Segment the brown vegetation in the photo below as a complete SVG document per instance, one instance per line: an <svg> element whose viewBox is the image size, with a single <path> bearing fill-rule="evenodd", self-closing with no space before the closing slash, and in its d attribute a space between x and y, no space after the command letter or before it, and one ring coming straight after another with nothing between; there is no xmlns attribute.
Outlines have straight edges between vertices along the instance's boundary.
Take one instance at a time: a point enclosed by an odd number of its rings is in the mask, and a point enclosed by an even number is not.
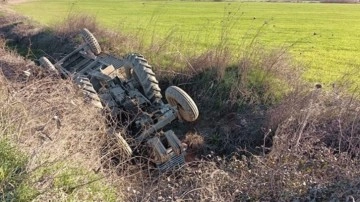
<svg viewBox="0 0 360 202"><path fill-rule="evenodd" d="M201 114L200 121L183 128L174 123L171 127L184 134L183 139L189 146L189 164L170 173L157 175L146 167L131 166L105 167L101 165L101 150L106 140L104 118L100 112L84 102L71 81L61 79L43 72L33 63L8 50L3 40L0 47L0 73L2 114L6 115L8 121L16 123L17 133L7 133L9 138L31 157L27 168L30 172L50 162L64 161L66 166L80 166L90 173L96 172L104 176L105 183L114 187L120 200L147 201L308 201L338 200L343 201L353 201L360 198L360 123L359 118L360 106L357 95L350 96L340 89L316 88L301 81L300 74L294 74L299 69L283 49L269 51L255 46L234 63L230 52L224 46L186 61L188 65L185 71L179 72L173 70L160 73L163 88L170 84L177 84L186 89L199 106ZM110 32L98 27L93 18L84 16L80 18L72 18L52 30L35 34L41 43L44 32L47 36L60 40L58 50L68 49L69 36L73 38L85 20L87 27L98 37L101 44L108 50L117 52L116 48L120 41L123 47L139 47L134 39ZM51 196L54 187L53 180L58 173L54 172L32 182L41 194L34 199L46 200L59 195ZM8 30L6 36L20 35L19 26L26 26L20 22L9 29L0 26L0 31ZM27 39L33 39L34 35L28 35L15 43L20 43ZM65 190L61 192L63 199L71 194ZM56 58L56 54L47 48L46 53ZM44 44L32 44L28 49L35 47L44 47ZM31 73L30 77L25 76L26 69ZM5 122L1 129L7 131ZM79 187L84 184L93 182L80 182ZM79 195L78 200L87 200Z"/></svg>
<svg viewBox="0 0 360 202"><path fill-rule="evenodd" d="M67 189L74 189L78 185L77 194L85 194L81 200L85 200L88 194L85 189L80 188L94 179L87 179L83 181L61 187L56 185L59 178L70 169L84 169L84 175L92 173L100 167L100 156L98 152L101 148L101 144L105 139L106 129L102 114L90 104L85 103L80 93L70 80L64 80L47 72L43 71L30 60L25 60L16 53L9 51L5 46L5 41L1 38L0 55L0 82L1 86L0 97L1 113L0 117L1 123L1 137L9 140L17 145L20 150L28 155L28 162L26 167L27 179L26 184L37 190L28 196L22 196L13 199L25 201L35 199L39 201L53 199L66 199ZM53 191L57 188L62 188L63 191ZM102 180L101 176L98 181Z"/></svg>

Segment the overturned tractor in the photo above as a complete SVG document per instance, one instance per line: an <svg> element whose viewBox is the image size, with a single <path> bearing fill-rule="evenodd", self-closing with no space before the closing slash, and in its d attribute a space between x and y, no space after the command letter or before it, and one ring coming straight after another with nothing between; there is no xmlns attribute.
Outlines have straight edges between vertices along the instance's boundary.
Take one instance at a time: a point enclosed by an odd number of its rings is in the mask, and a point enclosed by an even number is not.
<svg viewBox="0 0 360 202"><path fill-rule="evenodd" d="M118 138L118 146L121 147L122 155L130 158L133 154L134 145L141 145L149 151L145 152L160 171L165 171L181 165L185 163L185 148L179 139L172 130L162 131L162 128L176 119L192 122L196 120L199 114L197 106L188 94L177 86L171 86L166 89L165 96L168 103L163 101L159 85L152 68L144 57L138 54L130 54L121 58L115 57L109 54L102 52L99 44L93 34L84 28L81 33L84 43L72 52L53 64L45 57L41 57L39 61L42 67L55 74L59 74L63 77L72 79L81 89L84 93L87 100L97 107L110 112L112 119L115 120L121 119L125 111L130 117L130 123L127 123L131 136L130 140L125 138L118 132L111 134Z"/></svg>

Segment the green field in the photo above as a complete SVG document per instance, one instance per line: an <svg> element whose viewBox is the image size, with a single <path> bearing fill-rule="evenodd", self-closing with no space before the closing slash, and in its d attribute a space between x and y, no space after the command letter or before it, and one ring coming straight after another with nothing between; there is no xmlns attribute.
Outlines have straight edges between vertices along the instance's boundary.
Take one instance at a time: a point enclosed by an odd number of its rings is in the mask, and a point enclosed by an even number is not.
<svg viewBox="0 0 360 202"><path fill-rule="evenodd" d="M359 55L360 41L360 4L336 4L302 3L228 2L202 2L180 1L138 1L84 0L80 1L64 0L51 1L45 0L38 0L11 6L17 11L42 23L50 25L65 18L71 13L85 12L95 15L99 21L109 28L142 37L148 42L154 39L167 38L165 45L171 50L169 54L178 51L185 55L201 52L213 47L221 41L225 42L235 52L241 52L245 46L255 38L261 44L268 47L288 47L291 53L308 67L304 78L312 82L318 81L329 83L342 79L344 75L349 75L345 78L359 83L360 71L360 59Z"/></svg>

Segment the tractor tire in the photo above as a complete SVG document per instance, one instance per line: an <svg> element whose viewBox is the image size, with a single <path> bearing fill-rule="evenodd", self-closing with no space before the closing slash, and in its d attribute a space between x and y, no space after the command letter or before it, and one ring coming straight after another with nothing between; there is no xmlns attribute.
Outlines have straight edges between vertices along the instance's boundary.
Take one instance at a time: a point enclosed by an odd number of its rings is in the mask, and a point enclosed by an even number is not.
<svg viewBox="0 0 360 202"><path fill-rule="evenodd" d="M117 167L115 168L120 169L124 166L126 167L127 163L124 162L129 162L132 156L133 152L129 145L119 132L115 132L113 134L112 132L110 137L106 139L100 151L101 153L101 162L104 168Z"/></svg>
<svg viewBox="0 0 360 202"><path fill-rule="evenodd" d="M132 156L133 152L131 148L124 138L122 136L119 132L117 135L116 133L117 142L119 146L119 148L121 151L121 155L125 158L130 158Z"/></svg>
<svg viewBox="0 0 360 202"><path fill-rule="evenodd" d="M50 72L57 73L58 73L58 72L54 65L45 57L41 57L39 60L39 62L41 66L42 67Z"/></svg>
<svg viewBox="0 0 360 202"><path fill-rule="evenodd" d="M177 107L178 112L181 118L182 119L189 122L195 121L198 117L199 116L199 112L197 107L195 103L189 95L184 91L180 88L176 86L171 86L166 89L165 94L166 99L171 106Z"/></svg>
<svg viewBox="0 0 360 202"><path fill-rule="evenodd" d="M96 38L95 37L88 29L84 28L81 33L82 36L84 41L89 45L90 49L95 55L99 55L101 52L101 48Z"/></svg>
<svg viewBox="0 0 360 202"><path fill-rule="evenodd" d="M90 103L96 107L102 109L103 107L101 103L101 101L99 97L92 84L88 78L84 76L80 76L76 78L75 81L80 87L86 98L89 99Z"/></svg>
<svg viewBox="0 0 360 202"><path fill-rule="evenodd" d="M146 97L153 103L160 103L162 97L161 93L161 89L159 87L159 83L156 78L151 66L149 65L147 61L142 55L134 54L130 54L126 59L125 69L126 75L129 80L131 79L135 79L137 83L141 86L141 89L145 96Z"/></svg>

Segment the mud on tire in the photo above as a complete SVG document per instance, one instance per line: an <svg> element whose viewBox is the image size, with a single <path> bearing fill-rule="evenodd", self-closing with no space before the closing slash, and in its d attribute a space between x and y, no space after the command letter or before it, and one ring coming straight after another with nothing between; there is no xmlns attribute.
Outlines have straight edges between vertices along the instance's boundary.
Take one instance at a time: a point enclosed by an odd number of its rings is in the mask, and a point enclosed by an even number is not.
<svg viewBox="0 0 360 202"><path fill-rule="evenodd" d="M159 85L151 66L149 65L147 61L142 55L135 54L131 54L127 56L125 68L128 79L135 79L137 82L141 87L146 97L152 102L160 102L162 97L161 92L161 88L160 90Z"/></svg>
<svg viewBox="0 0 360 202"><path fill-rule="evenodd" d="M190 122L194 121L198 118L199 114L198 108L197 107L195 103L189 95L184 91L180 88L176 86L171 86L166 89L165 94L166 99L170 105L171 105L178 108L177 109L181 118L186 121Z"/></svg>
<svg viewBox="0 0 360 202"><path fill-rule="evenodd" d="M101 48L96 38L95 37L88 29L84 28L81 32L81 34L83 38L84 41L89 45L90 49L95 55L99 55L101 52Z"/></svg>

